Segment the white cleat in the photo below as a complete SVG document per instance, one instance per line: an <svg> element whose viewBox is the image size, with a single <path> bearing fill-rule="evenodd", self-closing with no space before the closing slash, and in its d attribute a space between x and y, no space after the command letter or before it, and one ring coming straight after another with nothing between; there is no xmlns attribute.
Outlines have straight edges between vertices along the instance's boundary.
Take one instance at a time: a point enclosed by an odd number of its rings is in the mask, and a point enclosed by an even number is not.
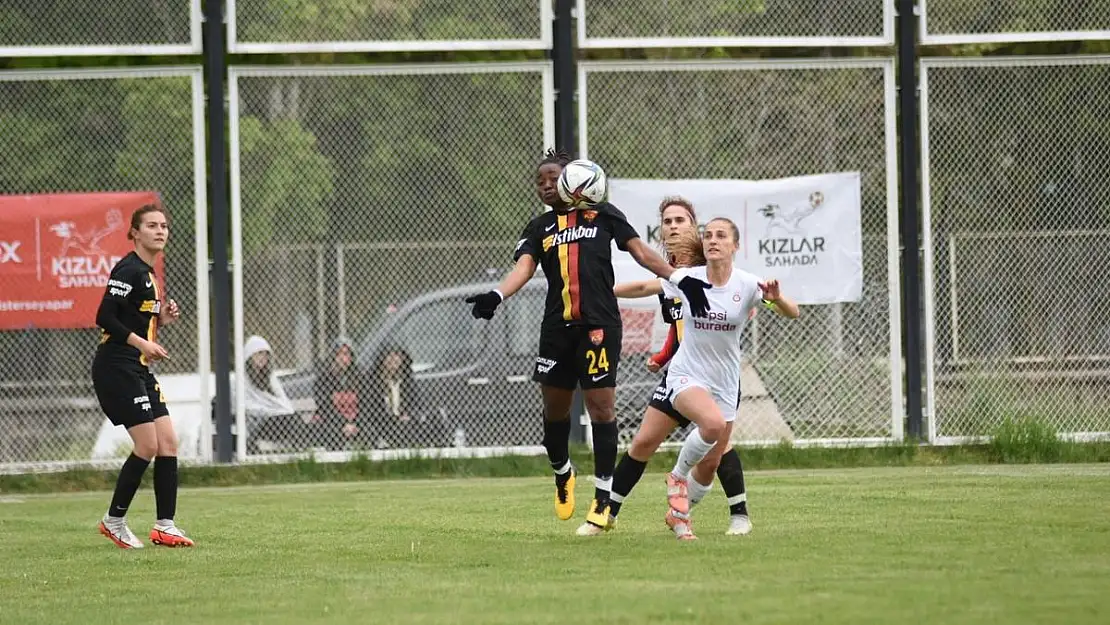
<svg viewBox="0 0 1110 625"><path fill-rule="evenodd" d="M167 524L156 523L152 529L150 535L151 541L156 545L171 547L190 547L194 546L194 542L179 528L172 521Z"/></svg>
<svg viewBox="0 0 1110 625"><path fill-rule="evenodd" d="M748 535L752 530L752 524L748 516L744 515L734 515L730 517L730 523L726 535L734 536L735 535Z"/></svg>
<svg viewBox="0 0 1110 625"><path fill-rule="evenodd" d="M576 535L581 536L598 536L615 528L617 522L616 518L611 515L607 517L606 526L602 527L588 521L579 526L576 531Z"/></svg>
<svg viewBox="0 0 1110 625"><path fill-rule="evenodd" d="M581 536L598 536L604 534L606 530L603 528L588 522L585 522L579 526L576 531L576 535Z"/></svg>
<svg viewBox="0 0 1110 625"><path fill-rule="evenodd" d="M105 516L97 526L101 534L108 538L119 547L125 549L136 549L143 548L144 544L133 534L127 525L125 518L116 518Z"/></svg>

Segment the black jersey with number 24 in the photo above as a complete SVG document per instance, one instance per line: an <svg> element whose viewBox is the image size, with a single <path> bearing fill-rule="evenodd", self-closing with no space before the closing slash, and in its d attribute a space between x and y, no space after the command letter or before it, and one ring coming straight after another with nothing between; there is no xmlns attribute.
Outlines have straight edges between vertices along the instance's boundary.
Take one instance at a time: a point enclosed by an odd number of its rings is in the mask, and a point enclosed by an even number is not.
<svg viewBox="0 0 1110 625"><path fill-rule="evenodd" d="M564 214L550 211L533 218L525 228L514 252L514 262L526 254L536 259L546 275L548 287L543 325L549 327L572 325L586 325L596 327L615 327L621 324L617 300L613 292L614 282L611 249L614 240L620 250L626 251L628 242L639 236L621 211L608 202L589 209L576 209Z"/></svg>

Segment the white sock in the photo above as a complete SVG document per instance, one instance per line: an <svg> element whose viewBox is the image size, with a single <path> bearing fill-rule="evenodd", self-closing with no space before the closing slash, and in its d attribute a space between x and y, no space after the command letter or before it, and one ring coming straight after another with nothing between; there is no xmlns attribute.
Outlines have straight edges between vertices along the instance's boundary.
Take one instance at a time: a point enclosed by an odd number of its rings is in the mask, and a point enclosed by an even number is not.
<svg viewBox="0 0 1110 625"><path fill-rule="evenodd" d="M174 526L174 521L165 519L159 519L155 522L157 527L168 528Z"/></svg>
<svg viewBox="0 0 1110 625"><path fill-rule="evenodd" d="M695 479L691 477L688 481L687 489L689 505L692 507L702 500L710 491L713 485L712 482L708 485L703 485Z"/></svg>
<svg viewBox="0 0 1110 625"><path fill-rule="evenodd" d="M612 477L600 478L595 475L595 488L607 491L611 491L612 483Z"/></svg>
<svg viewBox="0 0 1110 625"><path fill-rule="evenodd" d="M682 444L678 459L672 471L674 475L684 478L688 478L690 472L709 452L717 441L706 442L702 437L699 429L693 429Z"/></svg>
<svg viewBox="0 0 1110 625"><path fill-rule="evenodd" d="M568 459L563 466L558 469L555 469L555 473L561 475L565 474L571 470L572 464Z"/></svg>

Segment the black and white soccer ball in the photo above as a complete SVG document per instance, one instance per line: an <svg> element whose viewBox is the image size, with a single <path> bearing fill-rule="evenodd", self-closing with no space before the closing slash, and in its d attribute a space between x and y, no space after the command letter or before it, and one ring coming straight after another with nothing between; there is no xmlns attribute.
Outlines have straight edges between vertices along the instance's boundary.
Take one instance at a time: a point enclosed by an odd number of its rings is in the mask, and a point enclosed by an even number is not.
<svg viewBox="0 0 1110 625"><path fill-rule="evenodd" d="M561 199L569 206L577 208L586 208L596 206L607 198L608 190L607 177L602 168L595 162L585 159L577 159L567 164L560 175L557 184L557 191Z"/></svg>

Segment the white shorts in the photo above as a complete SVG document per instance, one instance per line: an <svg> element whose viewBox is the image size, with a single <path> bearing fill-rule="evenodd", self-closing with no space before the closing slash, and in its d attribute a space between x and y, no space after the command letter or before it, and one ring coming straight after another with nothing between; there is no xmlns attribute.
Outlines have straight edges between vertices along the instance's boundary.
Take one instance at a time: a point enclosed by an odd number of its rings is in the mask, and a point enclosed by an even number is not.
<svg viewBox="0 0 1110 625"><path fill-rule="evenodd" d="M667 388L669 399L673 405L675 398L684 391L694 387L702 388L710 393L722 414L726 423L730 423L734 421L737 415L739 398L735 392L731 396L711 389L706 385L688 376L676 374L667 378Z"/></svg>

